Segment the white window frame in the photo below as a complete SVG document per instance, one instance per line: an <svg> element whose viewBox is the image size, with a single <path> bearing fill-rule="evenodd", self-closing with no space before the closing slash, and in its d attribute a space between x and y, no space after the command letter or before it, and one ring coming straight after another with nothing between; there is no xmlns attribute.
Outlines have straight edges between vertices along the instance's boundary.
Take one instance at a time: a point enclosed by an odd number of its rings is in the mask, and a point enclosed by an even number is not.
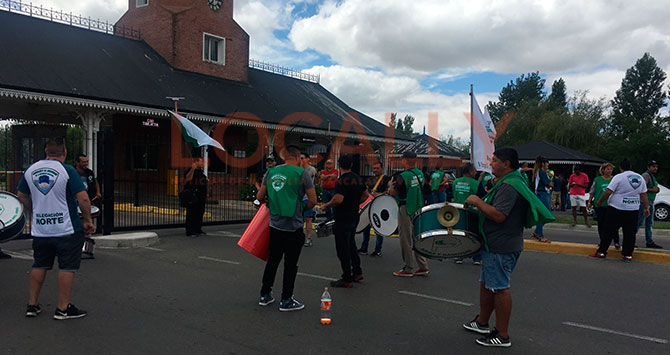
<svg viewBox="0 0 670 355"><path fill-rule="evenodd" d="M149 0L136 0L136 8L144 7L149 5Z"/></svg>
<svg viewBox="0 0 670 355"><path fill-rule="evenodd" d="M223 37L204 32L203 33L203 61L224 66L225 66L226 43L226 39ZM217 56L219 60L215 61L208 58L207 47L207 40L212 39L218 40L219 43Z"/></svg>

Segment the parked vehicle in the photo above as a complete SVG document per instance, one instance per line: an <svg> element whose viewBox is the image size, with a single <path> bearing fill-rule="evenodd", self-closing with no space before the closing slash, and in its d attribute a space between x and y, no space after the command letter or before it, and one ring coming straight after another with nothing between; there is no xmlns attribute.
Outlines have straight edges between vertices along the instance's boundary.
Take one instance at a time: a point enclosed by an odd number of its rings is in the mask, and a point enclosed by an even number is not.
<svg viewBox="0 0 670 355"><path fill-rule="evenodd" d="M670 189L664 186L659 184L660 191L656 196L654 204L654 216L656 220L666 221L670 220Z"/></svg>

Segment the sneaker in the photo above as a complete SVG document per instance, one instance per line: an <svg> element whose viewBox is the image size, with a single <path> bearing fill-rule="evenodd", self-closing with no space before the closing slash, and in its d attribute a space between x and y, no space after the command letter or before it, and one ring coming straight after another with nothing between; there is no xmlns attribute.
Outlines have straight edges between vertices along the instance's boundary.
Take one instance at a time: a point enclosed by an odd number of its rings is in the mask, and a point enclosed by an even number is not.
<svg viewBox="0 0 670 355"><path fill-rule="evenodd" d="M379 252L373 252L369 254L369 256L374 257L378 257L382 256L382 252L381 251Z"/></svg>
<svg viewBox="0 0 670 355"><path fill-rule="evenodd" d="M358 254L362 255L366 255L368 254L367 250L359 249L357 250Z"/></svg>
<svg viewBox="0 0 670 355"><path fill-rule="evenodd" d="M589 255L589 257L594 258L602 258L602 259L606 258L606 255L604 253L596 252L594 253Z"/></svg>
<svg viewBox="0 0 670 355"><path fill-rule="evenodd" d="M505 339L500 336L495 328L486 337L475 340L478 344L489 347L511 347L511 342L509 337Z"/></svg>
<svg viewBox="0 0 670 355"><path fill-rule="evenodd" d="M425 276L429 274L431 272L427 269L418 269L412 273L415 275L420 276Z"/></svg>
<svg viewBox="0 0 670 355"><path fill-rule="evenodd" d="M309 240L308 238L304 244L305 247L310 247L314 244L313 243L311 239L310 237Z"/></svg>
<svg viewBox="0 0 670 355"><path fill-rule="evenodd" d="M473 261L473 265L480 265L483 263L480 261Z"/></svg>
<svg viewBox="0 0 670 355"><path fill-rule="evenodd" d="M338 279L340 280L332 281L330 283L331 287L342 288L352 288L353 286L353 282L348 282L343 279Z"/></svg>
<svg viewBox="0 0 670 355"><path fill-rule="evenodd" d="M41 305L39 304L35 305L27 305L26 312L26 316L29 317L36 317L40 312L41 314Z"/></svg>
<svg viewBox="0 0 670 355"><path fill-rule="evenodd" d="M87 312L83 310L77 309L74 305L70 303L67 307L65 311L63 311L57 308L54 315L54 319L61 320L80 318L86 316Z"/></svg>
<svg viewBox="0 0 670 355"><path fill-rule="evenodd" d="M454 260L454 263L457 264L463 264L463 260L462 258L458 258Z"/></svg>
<svg viewBox="0 0 670 355"><path fill-rule="evenodd" d="M274 302L275 300L271 292L267 294L264 294L266 295L261 294L258 305L259 304L261 306L266 306Z"/></svg>
<svg viewBox="0 0 670 355"><path fill-rule="evenodd" d="M354 282L359 282L363 280L364 280L364 276L361 274L357 274L359 275L354 275Z"/></svg>
<svg viewBox="0 0 670 355"><path fill-rule="evenodd" d="M478 314L471 322L463 324L463 327L468 330L482 334L489 334L491 331L488 324L481 324L477 322Z"/></svg>
<svg viewBox="0 0 670 355"><path fill-rule="evenodd" d="M303 304L298 301L292 296L291 298L285 300L281 300L279 310L282 311L295 311L300 310L304 308L304 304Z"/></svg>
<svg viewBox="0 0 670 355"><path fill-rule="evenodd" d="M623 258L623 262L627 263L631 263L633 258L631 257L633 256L624 256Z"/></svg>
<svg viewBox="0 0 670 355"><path fill-rule="evenodd" d="M652 244L646 244L646 246L647 248L662 249L662 246L659 245L655 243L650 243Z"/></svg>
<svg viewBox="0 0 670 355"><path fill-rule="evenodd" d="M404 277L410 277L414 276L414 273L407 271L404 268L400 270L393 272L394 277L395 276Z"/></svg>
<svg viewBox="0 0 670 355"><path fill-rule="evenodd" d="M615 243L614 246L616 250L620 250L620 245L619 243Z"/></svg>
<svg viewBox="0 0 670 355"><path fill-rule="evenodd" d="M205 231L201 230L196 233L199 235L207 235L207 233Z"/></svg>

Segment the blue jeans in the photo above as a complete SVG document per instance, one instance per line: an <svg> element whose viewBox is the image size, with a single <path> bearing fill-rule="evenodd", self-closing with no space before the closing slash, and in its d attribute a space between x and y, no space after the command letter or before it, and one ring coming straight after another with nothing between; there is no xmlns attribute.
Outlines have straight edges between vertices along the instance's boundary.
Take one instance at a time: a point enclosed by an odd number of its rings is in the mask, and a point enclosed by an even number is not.
<svg viewBox="0 0 670 355"><path fill-rule="evenodd" d="M482 250L481 252L482 260L482 267L479 281L485 283L485 288L492 291L510 288L510 278L520 256L521 252L503 253L493 253Z"/></svg>
<svg viewBox="0 0 670 355"><path fill-rule="evenodd" d="M370 229L368 226L363 232L363 240L360 249L366 252L367 252L369 243L370 235ZM383 236L377 235L376 240L374 252L376 253L380 253L382 248L383 240Z"/></svg>
<svg viewBox="0 0 670 355"><path fill-rule="evenodd" d="M567 193L561 193L561 204L560 208L562 212L563 211L567 208L566 207L570 208L570 206L568 206L569 202L568 195Z"/></svg>
<svg viewBox="0 0 670 355"><path fill-rule="evenodd" d="M646 244L649 245L654 244L652 237L652 232L653 218L654 212L653 201L649 201L649 205L650 213L649 217L644 218L644 208L641 203L640 206L638 217L637 229L639 230L644 222L645 228L645 236Z"/></svg>
<svg viewBox="0 0 670 355"><path fill-rule="evenodd" d="M545 206L547 209L551 210L551 206L550 195L549 193L545 191L546 192L537 192L536 195ZM541 237L544 237L543 232L543 225L545 224L537 224L534 232Z"/></svg>
<svg viewBox="0 0 670 355"><path fill-rule="evenodd" d="M432 195L433 203L447 202L446 201L446 196L447 198L446 192L442 192L435 190L436 191L432 191Z"/></svg>
<svg viewBox="0 0 670 355"><path fill-rule="evenodd" d="M323 199L323 203L327 203L333 198L335 194L335 190L333 189L323 189L323 193L322 197ZM325 212L326 214L326 219L328 220L333 219L334 215L333 214L333 208L327 208Z"/></svg>

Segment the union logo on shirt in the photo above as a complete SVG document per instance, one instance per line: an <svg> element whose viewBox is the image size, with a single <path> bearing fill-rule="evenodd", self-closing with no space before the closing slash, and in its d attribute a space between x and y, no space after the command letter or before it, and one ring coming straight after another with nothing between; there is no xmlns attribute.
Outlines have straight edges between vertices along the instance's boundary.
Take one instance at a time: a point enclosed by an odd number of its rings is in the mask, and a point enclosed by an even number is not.
<svg viewBox="0 0 670 355"><path fill-rule="evenodd" d="M282 174L276 174L278 175L274 175L271 179L271 184L272 186L275 191L279 191L284 187L287 180L286 176Z"/></svg>
<svg viewBox="0 0 670 355"><path fill-rule="evenodd" d="M641 179L639 176L635 175L629 175L628 178L628 180L630 184L633 189L636 189L640 187L641 183Z"/></svg>
<svg viewBox="0 0 670 355"><path fill-rule="evenodd" d="M34 184L40 192L44 195L48 194L55 184L59 176L59 172L53 169L49 168L37 169L31 173L32 180Z"/></svg>

